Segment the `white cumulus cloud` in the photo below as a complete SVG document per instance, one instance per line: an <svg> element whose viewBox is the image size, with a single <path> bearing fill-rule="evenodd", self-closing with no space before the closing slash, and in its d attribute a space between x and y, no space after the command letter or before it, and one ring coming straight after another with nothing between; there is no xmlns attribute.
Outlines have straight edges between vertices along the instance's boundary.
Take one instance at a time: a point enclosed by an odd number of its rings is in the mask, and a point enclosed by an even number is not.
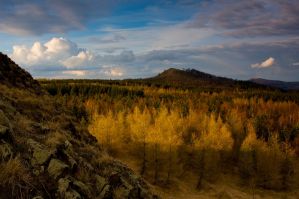
<svg viewBox="0 0 299 199"><path fill-rule="evenodd" d="M251 65L252 68L266 68L270 67L275 63L275 59L272 57L270 57L264 61L260 63L256 63Z"/></svg>
<svg viewBox="0 0 299 199"><path fill-rule="evenodd" d="M92 60L92 54L88 51L81 49L77 47L76 43L64 38L58 38L54 37L48 41L43 44L39 42L35 42L31 47L29 47L22 45L17 45L13 46L13 51L10 57L19 64L27 66L63 66L69 68L80 66L87 64L87 62Z"/></svg>
<svg viewBox="0 0 299 199"><path fill-rule="evenodd" d="M93 54L88 51L82 51L77 54L79 55L72 56L68 58L62 62L64 66L66 66L68 68L72 68L81 66L85 66L92 62L94 58Z"/></svg>

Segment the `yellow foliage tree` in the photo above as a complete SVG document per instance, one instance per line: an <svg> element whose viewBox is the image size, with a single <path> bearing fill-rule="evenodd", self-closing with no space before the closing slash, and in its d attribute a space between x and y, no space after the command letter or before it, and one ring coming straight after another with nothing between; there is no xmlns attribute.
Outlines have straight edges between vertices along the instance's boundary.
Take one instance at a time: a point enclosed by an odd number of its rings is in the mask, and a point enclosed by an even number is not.
<svg viewBox="0 0 299 199"><path fill-rule="evenodd" d="M128 114L127 118L132 137L133 141L137 143L141 143L142 145L142 164L140 172L142 176L146 171L147 155L146 153L149 136L149 129L151 121L151 116L148 110L146 108L142 113L138 107L135 107L133 113L129 114Z"/></svg>

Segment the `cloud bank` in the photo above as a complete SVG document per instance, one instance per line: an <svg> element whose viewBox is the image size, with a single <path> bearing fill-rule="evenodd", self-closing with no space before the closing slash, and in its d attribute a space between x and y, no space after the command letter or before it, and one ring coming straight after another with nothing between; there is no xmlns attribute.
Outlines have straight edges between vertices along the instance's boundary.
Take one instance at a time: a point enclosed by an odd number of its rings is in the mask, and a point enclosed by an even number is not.
<svg viewBox="0 0 299 199"><path fill-rule="evenodd" d="M68 0L64 1L60 0L44 1L38 1L30 0L26 1L20 0L5 0L1 1L0 24L0 32L16 35L40 35L50 33L62 33L74 30L82 30L86 28L86 24L94 20L108 15L116 3L115 1L103 0L99 1L93 0L88 1L76 0Z"/></svg>
<svg viewBox="0 0 299 199"><path fill-rule="evenodd" d="M228 0L224 1L212 0L204 3L196 17L189 23L189 27L197 27L195 28L209 27L221 31L225 34L237 37L243 37L245 36L250 37L276 35L299 35L299 5L298 0L277 1L269 0L252 0L248 1L240 0L242 1Z"/></svg>

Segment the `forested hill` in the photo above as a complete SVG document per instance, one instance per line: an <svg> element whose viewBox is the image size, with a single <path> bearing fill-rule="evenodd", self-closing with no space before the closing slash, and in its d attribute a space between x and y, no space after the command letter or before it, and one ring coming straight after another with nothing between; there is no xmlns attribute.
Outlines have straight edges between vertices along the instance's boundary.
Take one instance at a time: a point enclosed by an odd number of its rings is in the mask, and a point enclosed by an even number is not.
<svg viewBox="0 0 299 199"><path fill-rule="evenodd" d="M143 81L147 81L152 83L173 86L177 86L189 88L201 88L226 89L245 88L243 89L252 88L266 88L265 86L259 85L253 82L245 81L235 80L228 78L216 76L193 69L179 70L181 69L170 68L161 73L154 77L143 79Z"/></svg>

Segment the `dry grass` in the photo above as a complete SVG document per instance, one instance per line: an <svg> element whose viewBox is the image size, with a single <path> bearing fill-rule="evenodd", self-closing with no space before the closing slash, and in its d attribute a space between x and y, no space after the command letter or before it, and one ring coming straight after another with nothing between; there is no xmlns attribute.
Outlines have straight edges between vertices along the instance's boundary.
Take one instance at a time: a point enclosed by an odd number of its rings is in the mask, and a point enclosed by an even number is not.
<svg viewBox="0 0 299 199"><path fill-rule="evenodd" d="M28 172L24 167L19 157L16 157L16 158L8 160L8 161L1 164L0 165L0 185L3 186L7 185L12 186L22 182L30 182L31 180L31 178Z"/></svg>
<svg viewBox="0 0 299 199"><path fill-rule="evenodd" d="M33 132L33 130L32 126L33 122L26 116L18 114L15 117L16 122L16 126L20 132L24 133L25 132Z"/></svg>
<svg viewBox="0 0 299 199"><path fill-rule="evenodd" d="M8 197L17 198L26 198L27 193L25 193L29 190L32 179L30 175L28 170L24 167L19 156L15 158L11 159L8 161L0 164L0 187L1 187L8 191L5 193Z"/></svg>

